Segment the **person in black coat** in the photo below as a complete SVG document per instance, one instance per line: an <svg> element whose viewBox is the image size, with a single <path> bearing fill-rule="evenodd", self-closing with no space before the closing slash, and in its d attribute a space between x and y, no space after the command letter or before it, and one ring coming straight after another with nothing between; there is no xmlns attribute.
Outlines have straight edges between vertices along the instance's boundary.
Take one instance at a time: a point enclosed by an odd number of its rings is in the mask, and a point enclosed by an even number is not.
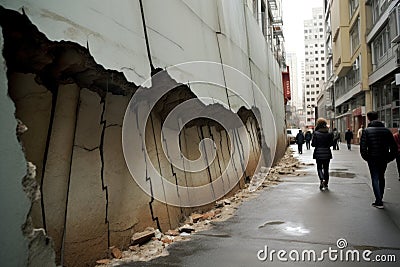
<svg viewBox="0 0 400 267"><path fill-rule="evenodd" d="M373 190L375 197L375 202L371 205L380 209L384 208L382 199L383 199L385 184L385 173L388 163L396 158L398 148L396 143L390 130L384 126L382 122L378 121L378 113L375 111L371 111L367 113L367 117L370 122L367 128L362 132L360 143L360 153L363 159L367 162L371 177Z"/></svg>
<svg viewBox="0 0 400 267"><path fill-rule="evenodd" d="M310 144L312 139L312 135L310 131L308 131L305 133L305 137L306 147L308 151L310 148Z"/></svg>
<svg viewBox="0 0 400 267"><path fill-rule="evenodd" d="M301 130L300 129L298 134L297 134L295 139L297 144L298 144L298 150L299 154L302 154L302 147L304 143L305 139L305 138Z"/></svg>
<svg viewBox="0 0 400 267"><path fill-rule="evenodd" d="M317 168L317 172L320 180L320 190L328 189L329 177L329 165L332 158L332 153L330 148L333 144L333 134L329 132L327 125L327 121L323 118L318 118L316 126L313 136L311 146L315 147L313 155L313 158L316 159Z"/></svg>
<svg viewBox="0 0 400 267"><path fill-rule="evenodd" d="M351 150L351 141L353 138L353 132L349 129L351 128L348 128L345 134L345 139L347 142L348 151L349 150Z"/></svg>

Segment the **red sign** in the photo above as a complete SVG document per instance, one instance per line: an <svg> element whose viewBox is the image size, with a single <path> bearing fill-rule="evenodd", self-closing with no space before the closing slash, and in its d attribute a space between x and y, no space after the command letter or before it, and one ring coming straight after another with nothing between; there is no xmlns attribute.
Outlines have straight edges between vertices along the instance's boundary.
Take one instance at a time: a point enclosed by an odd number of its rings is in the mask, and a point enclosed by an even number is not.
<svg viewBox="0 0 400 267"><path fill-rule="evenodd" d="M291 99L290 79L289 67L288 65L287 68L287 72L282 72L283 91L284 95L284 102L286 106L287 101Z"/></svg>

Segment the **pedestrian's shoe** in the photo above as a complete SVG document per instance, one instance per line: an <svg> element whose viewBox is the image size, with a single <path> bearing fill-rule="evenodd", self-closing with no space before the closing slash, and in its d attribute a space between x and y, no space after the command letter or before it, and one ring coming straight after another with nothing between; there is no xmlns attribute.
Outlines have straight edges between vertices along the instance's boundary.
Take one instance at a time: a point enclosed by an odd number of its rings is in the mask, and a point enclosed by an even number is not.
<svg viewBox="0 0 400 267"><path fill-rule="evenodd" d="M328 181L324 180L324 189L328 190Z"/></svg>
<svg viewBox="0 0 400 267"><path fill-rule="evenodd" d="M318 188L322 191L324 188L324 186L325 180L321 180L320 183L320 187Z"/></svg>
<svg viewBox="0 0 400 267"><path fill-rule="evenodd" d="M379 209L384 209L383 202L382 204L378 204L375 202L371 204L373 205L372 206Z"/></svg>

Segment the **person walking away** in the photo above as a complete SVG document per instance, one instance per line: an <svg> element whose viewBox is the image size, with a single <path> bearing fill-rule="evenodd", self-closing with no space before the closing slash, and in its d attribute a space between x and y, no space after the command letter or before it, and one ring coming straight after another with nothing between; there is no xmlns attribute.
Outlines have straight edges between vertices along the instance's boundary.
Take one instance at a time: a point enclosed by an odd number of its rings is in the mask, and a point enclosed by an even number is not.
<svg viewBox="0 0 400 267"><path fill-rule="evenodd" d="M362 133L364 129L364 125L360 125L362 126L358 129L357 133L358 145L360 142Z"/></svg>
<svg viewBox="0 0 400 267"><path fill-rule="evenodd" d="M339 150L339 146L338 143L340 139L340 134L337 129L338 128L334 128L333 131L333 150Z"/></svg>
<svg viewBox="0 0 400 267"><path fill-rule="evenodd" d="M301 130L300 129L298 135L297 133L295 140L296 138L296 142L298 145L298 150L299 154L302 154L302 149L305 139L305 138Z"/></svg>
<svg viewBox="0 0 400 267"><path fill-rule="evenodd" d="M327 125L327 121L323 118L319 118L317 121L316 127L313 134L311 146L315 147L313 157L316 161L317 167L317 171L320 182L319 188L323 191L328 189L329 177L329 165L332 158L332 153L330 148L333 144L333 133L330 133Z"/></svg>
<svg viewBox="0 0 400 267"><path fill-rule="evenodd" d="M349 129L351 128L348 128L345 134L345 139L347 143L347 146L348 150L351 150L351 142L353 138L353 132Z"/></svg>
<svg viewBox="0 0 400 267"><path fill-rule="evenodd" d="M306 149L309 150L310 148L310 144L312 139L312 135L310 131L308 130L305 134Z"/></svg>
<svg viewBox="0 0 400 267"><path fill-rule="evenodd" d="M371 111L367 113L367 117L370 122L367 127L361 135L360 150L361 157L367 162L371 177L373 191L375 198L375 202L372 203L372 206L378 208L383 209L383 199L385 184L385 173L388 163L394 159L397 155L398 147L390 130L384 126L382 122L378 121L378 113L375 111Z"/></svg>
<svg viewBox="0 0 400 267"><path fill-rule="evenodd" d="M393 136L398 148L398 152L396 156L396 160L397 168L399 176L399 182L400 180L400 138L399 131L400 129L398 129L398 132L393 135Z"/></svg>

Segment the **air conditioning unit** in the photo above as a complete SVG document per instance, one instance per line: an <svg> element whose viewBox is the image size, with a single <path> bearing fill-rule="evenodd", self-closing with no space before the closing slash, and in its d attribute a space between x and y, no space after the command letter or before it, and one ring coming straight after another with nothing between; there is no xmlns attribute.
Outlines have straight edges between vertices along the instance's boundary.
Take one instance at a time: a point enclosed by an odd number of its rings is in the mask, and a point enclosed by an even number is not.
<svg viewBox="0 0 400 267"><path fill-rule="evenodd" d="M353 70L358 70L359 68L359 62L358 57L353 64Z"/></svg>

